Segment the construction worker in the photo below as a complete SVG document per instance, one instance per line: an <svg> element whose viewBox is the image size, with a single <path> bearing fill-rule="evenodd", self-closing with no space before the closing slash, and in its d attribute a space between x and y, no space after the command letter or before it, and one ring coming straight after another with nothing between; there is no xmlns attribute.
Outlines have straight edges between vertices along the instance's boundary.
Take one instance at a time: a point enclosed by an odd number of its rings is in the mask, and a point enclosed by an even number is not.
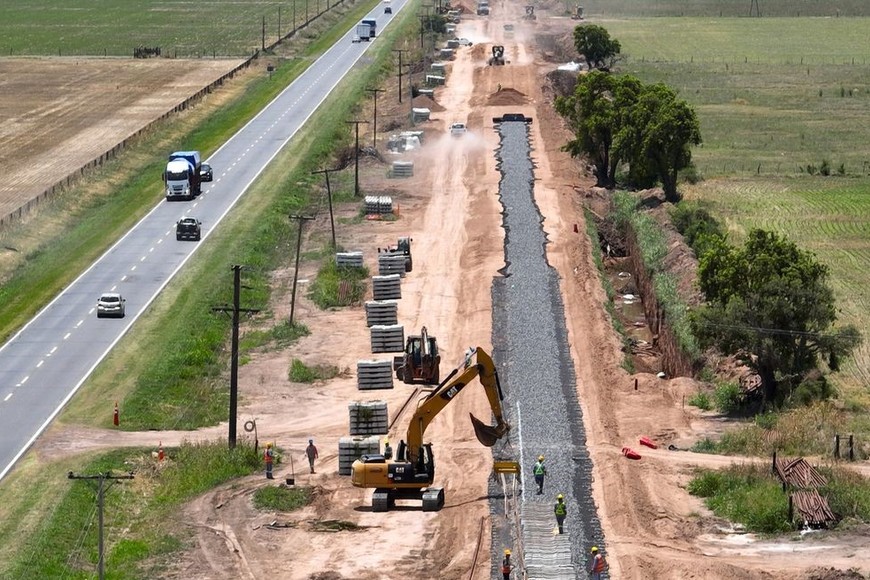
<svg viewBox="0 0 870 580"><path fill-rule="evenodd" d="M536 484L537 484L538 488L537 494L540 495L543 493L544 477L547 473L544 465L544 461L545 457L543 455L539 455L538 459L533 468L533 472Z"/></svg>
<svg viewBox="0 0 870 580"><path fill-rule="evenodd" d="M392 455L392 448L387 437L384 440L384 450L383 455L385 459L391 459Z"/></svg>
<svg viewBox="0 0 870 580"><path fill-rule="evenodd" d="M511 561L511 549L505 549L501 569L503 577L503 580L510 580L511 571L515 568Z"/></svg>
<svg viewBox="0 0 870 580"><path fill-rule="evenodd" d="M272 448L272 443L268 443L264 452L264 458L266 470L266 479L274 479L273 474L273 468L274 454Z"/></svg>
<svg viewBox="0 0 870 580"><path fill-rule="evenodd" d="M318 451L316 447L313 443L313 439L309 439L307 449L306 447L305 454L308 458L310 469L310 473L313 474L315 473L314 466L314 460L319 457Z"/></svg>
<svg viewBox="0 0 870 580"><path fill-rule="evenodd" d="M602 580L603 574L607 569L608 565L603 555L599 551L598 546L592 546L591 551L592 559L590 565L590 574L592 580Z"/></svg>
<svg viewBox="0 0 870 580"><path fill-rule="evenodd" d="M562 494L558 494L556 503L554 507L554 511L556 518L558 526L558 533L563 535L563 525L565 518L567 514L567 507L564 501L564 497Z"/></svg>

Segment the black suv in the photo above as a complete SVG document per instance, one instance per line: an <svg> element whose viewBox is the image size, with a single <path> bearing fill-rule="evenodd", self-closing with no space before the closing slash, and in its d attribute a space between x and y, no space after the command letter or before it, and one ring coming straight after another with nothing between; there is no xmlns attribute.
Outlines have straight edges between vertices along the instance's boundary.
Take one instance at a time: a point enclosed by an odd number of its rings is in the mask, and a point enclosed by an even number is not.
<svg viewBox="0 0 870 580"><path fill-rule="evenodd" d="M213 181L213 170L209 163L202 163L200 169L200 178L202 182L209 182Z"/></svg>
<svg viewBox="0 0 870 580"><path fill-rule="evenodd" d="M201 222L194 218L190 217L186 217L179 220L176 224L176 240L188 240L199 241L201 238Z"/></svg>

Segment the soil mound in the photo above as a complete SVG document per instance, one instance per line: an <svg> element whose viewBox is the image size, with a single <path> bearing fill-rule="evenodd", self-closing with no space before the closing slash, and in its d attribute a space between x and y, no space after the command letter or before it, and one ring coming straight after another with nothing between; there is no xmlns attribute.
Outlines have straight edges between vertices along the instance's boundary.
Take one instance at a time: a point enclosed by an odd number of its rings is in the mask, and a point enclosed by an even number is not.
<svg viewBox="0 0 870 580"><path fill-rule="evenodd" d="M413 108L427 108L433 112L441 112L445 110L445 108L437 103L434 99L426 95L419 95L413 99Z"/></svg>
<svg viewBox="0 0 870 580"><path fill-rule="evenodd" d="M501 90L491 94L486 105L495 106L522 105L528 102L527 96L521 92L511 88L503 88Z"/></svg>

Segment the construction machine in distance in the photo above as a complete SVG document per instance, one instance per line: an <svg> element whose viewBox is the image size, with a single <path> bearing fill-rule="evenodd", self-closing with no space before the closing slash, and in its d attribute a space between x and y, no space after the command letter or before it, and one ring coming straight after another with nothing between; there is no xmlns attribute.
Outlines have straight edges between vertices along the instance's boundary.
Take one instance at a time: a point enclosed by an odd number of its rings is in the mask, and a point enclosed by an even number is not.
<svg viewBox="0 0 870 580"><path fill-rule="evenodd" d="M428 334L427 328L423 326L420 335L412 335L407 337L404 355L394 357L393 365L397 378L407 384L411 384L417 381L421 381L425 384L437 386L440 382L440 362L441 358L438 349L436 338Z"/></svg>
<svg viewBox="0 0 870 580"><path fill-rule="evenodd" d="M390 511L396 500L422 500L422 511L439 511L444 505L444 488L433 486L435 474L435 461L431 443L424 443L424 433L435 417L476 377L484 388L496 424L491 426L470 415L477 439L485 446L491 447L509 432L511 426L504 420L502 405L503 395L495 366L490 356L479 347L469 349L461 366L453 370L445 380L418 402L416 410L410 420L406 438L399 443L394 458L387 458L382 455L364 455L353 463L351 478L353 486L361 488L374 488L372 499L372 509L376 512ZM512 470L518 469L516 462L496 461L495 469L508 464Z"/></svg>
<svg viewBox="0 0 870 580"><path fill-rule="evenodd" d="M535 5L526 5L525 8L525 13L522 18L525 20L536 21L535 9Z"/></svg>
<svg viewBox="0 0 870 580"><path fill-rule="evenodd" d="M411 252L411 243L414 238L406 237L399 237L396 245L391 245L385 248L378 248L378 253L397 254L403 254L405 257L405 272L411 272L413 268L413 264Z"/></svg>
<svg viewBox="0 0 870 580"><path fill-rule="evenodd" d="M492 56L488 61L489 66L502 66L505 64L504 51L505 50L504 46L499 45L495 45L491 47Z"/></svg>
<svg viewBox="0 0 870 580"><path fill-rule="evenodd" d="M584 20L584 7L579 5L574 7L573 11L571 13L570 18L573 20Z"/></svg>

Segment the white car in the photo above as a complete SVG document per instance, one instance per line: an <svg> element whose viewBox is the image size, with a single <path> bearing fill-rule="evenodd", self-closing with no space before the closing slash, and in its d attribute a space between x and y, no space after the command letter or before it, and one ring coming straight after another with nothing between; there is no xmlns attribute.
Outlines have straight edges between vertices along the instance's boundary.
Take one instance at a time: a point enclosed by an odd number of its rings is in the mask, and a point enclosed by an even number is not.
<svg viewBox="0 0 870 580"><path fill-rule="evenodd" d="M467 132L466 124L457 122L458 123L453 123L450 127L450 131L451 135L456 136L461 136Z"/></svg>
<svg viewBox="0 0 870 580"><path fill-rule="evenodd" d="M108 292L101 295L97 303L96 313L98 318L107 317L114 317L123 318L125 315L125 300L120 293Z"/></svg>

